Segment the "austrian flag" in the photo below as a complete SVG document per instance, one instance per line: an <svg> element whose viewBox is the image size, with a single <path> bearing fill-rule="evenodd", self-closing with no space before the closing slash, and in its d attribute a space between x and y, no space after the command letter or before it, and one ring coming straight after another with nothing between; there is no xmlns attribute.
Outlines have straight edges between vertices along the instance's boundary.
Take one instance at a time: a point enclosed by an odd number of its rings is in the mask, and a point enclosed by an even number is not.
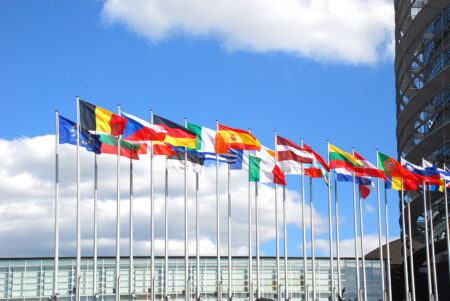
<svg viewBox="0 0 450 301"><path fill-rule="evenodd" d="M311 152L305 150L288 139L278 136L277 137L277 146L276 146L278 161L283 172L287 174L301 174L301 166L303 163L308 164L312 164L315 158Z"/></svg>

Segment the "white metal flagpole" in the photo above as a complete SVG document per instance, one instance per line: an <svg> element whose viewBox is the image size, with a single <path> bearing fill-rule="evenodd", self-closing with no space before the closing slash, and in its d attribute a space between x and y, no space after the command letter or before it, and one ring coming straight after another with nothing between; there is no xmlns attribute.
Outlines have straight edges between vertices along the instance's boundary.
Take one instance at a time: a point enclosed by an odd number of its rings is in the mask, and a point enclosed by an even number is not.
<svg viewBox="0 0 450 301"><path fill-rule="evenodd" d="M341 299L342 297L341 295L342 291L341 273L340 264L340 248L339 227L339 220L338 207L337 186L337 177L335 173L334 177L335 191L335 215L336 235L336 249L337 261L338 281L338 295ZM329 175L329 181L331 181L331 177Z"/></svg>
<svg viewBox="0 0 450 301"><path fill-rule="evenodd" d="M190 300L190 287L189 282L190 284L189 273L189 254L188 225L188 205L187 170L187 149L185 146L184 159L185 159L184 164L184 196L185 200L184 204L185 218L185 300L188 301ZM186 129L187 126L187 120L188 119L184 118L184 123Z"/></svg>
<svg viewBox="0 0 450 301"><path fill-rule="evenodd" d="M129 295L130 301L134 300L134 293L135 295L134 288L134 250L133 246L134 242L134 231L133 226L134 220L133 222L134 217L133 198L133 161L130 157L130 222L129 229L130 233L129 246L130 259L129 276Z"/></svg>
<svg viewBox="0 0 450 301"><path fill-rule="evenodd" d="M117 191L116 218L116 259L115 292L115 300L120 301L120 165L121 141L121 137L119 134L118 138L117 153ZM120 105L118 105L118 115L120 116L121 112L120 111Z"/></svg>
<svg viewBox="0 0 450 301"><path fill-rule="evenodd" d="M434 300L437 301L439 300L437 282L438 282L437 278L436 269L435 246L434 238L433 213L433 212L431 200L431 196L429 199L430 204L429 208L430 212L430 227L431 243L432 269L433 275L434 295Z"/></svg>
<svg viewBox="0 0 450 301"><path fill-rule="evenodd" d="M377 194L378 216L378 226L379 246L379 250L380 270L381 274L382 294L382 300L385 301L386 294L385 285L386 277L385 279L384 268L383 252L382 245L382 227L381 214L380 193L380 189L379 191L380 181L378 177L377 178ZM378 160L377 161L377 168L379 168ZM376 150L377 155L377 159L378 157L378 150Z"/></svg>
<svg viewBox="0 0 450 301"><path fill-rule="evenodd" d="M411 272L411 283L412 297L412 301L416 301L415 284L414 267L413 246L412 234L411 225L411 216L410 203L409 199L407 203L408 217L408 228L409 248L409 256Z"/></svg>
<svg viewBox="0 0 450 301"><path fill-rule="evenodd" d="M200 255L199 236L200 236L199 221L199 174L195 172L196 178L196 188L195 192L196 200L196 301L200 301Z"/></svg>
<svg viewBox="0 0 450 301"><path fill-rule="evenodd" d="M305 208L305 199L304 178L304 165L305 164L301 163L301 184L302 206L302 229L303 251L303 264L304 284L305 300L309 299L308 283L307 260L306 234ZM303 139L301 139L301 147L303 147Z"/></svg>
<svg viewBox="0 0 450 301"><path fill-rule="evenodd" d="M357 296L358 300L361 300L361 290L360 273L359 262L358 249L358 245L357 241L358 237L357 216L356 194L355 174L356 173L352 172L353 176L353 195L354 217L354 245L355 257L356 267L357 289ZM352 153L354 153L354 148L352 148Z"/></svg>
<svg viewBox="0 0 450 301"><path fill-rule="evenodd" d="M98 299L97 285L98 263L98 207L98 156L96 153L94 156L94 247L93 270L93 295L94 299Z"/></svg>
<svg viewBox="0 0 450 301"><path fill-rule="evenodd" d="M155 301L155 283L154 268L155 254L154 225L154 169L154 165L153 140L150 145L151 148L150 153L150 171L151 175L150 184L151 188L150 189L151 205L150 211L151 211L150 215L151 223L150 228L151 226L151 251L150 249L151 255L151 278L150 276L151 285L150 283L151 289L151 301ZM153 110L151 110L151 124L153 124Z"/></svg>
<svg viewBox="0 0 450 301"><path fill-rule="evenodd" d="M232 301L232 261L232 249L231 230L231 199L230 178L230 166L228 163L228 299Z"/></svg>
<svg viewBox="0 0 450 301"><path fill-rule="evenodd" d="M164 268L165 273L164 290L165 300L169 300L168 291L168 266L169 268L168 259L168 158L169 157L165 156L165 270Z"/></svg>
<svg viewBox="0 0 450 301"><path fill-rule="evenodd" d="M362 199L360 192L359 195L359 214L360 230L361 236L360 240L361 250L362 265L363 273L363 281L364 289L363 287L364 296L364 300L366 301L368 300L367 295L367 283L366 270L365 257L364 238L363 221L362 210L363 212Z"/></svg>
<svg viewBox="0 0 450 301"><path fill-rule="evenodd" d="M278 186L275 182L274 186L275 194L275 215L276 237L276 290L277 300L280 301L280 275L279 271L280 267L280 258L279 237L279 229L278 208ZM276 148L277 140L277 134L275 130L274 133L274 140L275 158L275 162L276 164L278 160L278 156Z"/></svg>
<svg viewBox="0 0 450 301"><path fill-rule="evenodd" d="M284 266L285 272L284 270L285 278L285 299L289 301L289 292L288 263L287 242L287 235L286 214L286 202L285 185L283 185L283 209L284 235Z"/></svg>
<svg viewBox="0 0 450 301"><path fill-rule="evenodd" d="M75 283L76 291L76 301L80 301L80 290L79 283L80 285L81 266L80 268L81 262L81 210L80 187L80 152L79 148L80 144L80 115L79 98L77 95L76 99L77 103L77 210L76 233L76 285Z"/></svg>
<svg viewBox="0 0 450 301"><path fill-rule="evenodd" d="M426 253L427 273L428 295L430 301L433 300L433 290L431 277L430 256L429 246L428 227L428 219L427 208L426 189L426 185L424 181L423 184L423 202L424 210L425 240Z"/></svg>
<svg viewBox="0 0 450 301"><path fill-rule="evenodd" d="M220 202L219 179L219 157L217 153L216 156L216 211L217 233L216 237L217 243L217 294L218 300L222 301L221 282L221 269L220 246ZM216 119L216 131L220 130L219 129L218 122Z"/></svg>
<svg viewBox="0 0 450 301"><path fill-rule="evenodd" d="M256 234L256 249L257 269L257 298L260 299L261 297L261 293L260 264L260 255L259 244L260 246L259 237L259 227L258 229L259 224L258 195L258 182L255 182L255 218L256 230L255 228Z"/></svg>
<svg viewBox="0 0 450 301"><path fill-rule="evenodd" d="M310 177L310 213L311 233L311 247L312 267L312 283L313 301L316 301L316 279L315 260L315 253L314 232L314 220L313 207L314 209L313 202L313 192L312 177Z"/></svg>
<svg viewBox="0 0 450 301"><path fill-rule="evenodd" d="M450 235L449 224L448 213L449 215L448 208L448 202L447 187L447 182L448 181L444 180L444 202L445 214L446 232L447 252L449 254L447 254L449 277L448 279L450 280ZM444 168L444 171L446 167L444 162L443 170Z"/></svg>
<svg viewBox="0 0 450 301"><path fill-rule="evenodd" d="M56 131L55 140L55 223L54 258L54 299L58 298L59 293L58 292L58 281L59 259L59 121L58 112L56 109L55 113L56 121L55 133Z"/></svg>
<svg viewBox="0 0 450 301"><path fill-rule="evenodd" d="M252 241L253 237L252 232L252 209L251 194L251 190L250 181L248 181L248 228L249 234L248 232L249 244L248 266L249 272L249 279L248 283L249 289L249 301L253 301L254 297L253 286L253 250Z"/></svg>
<svg viewBox="0 0 450 301"><path fill-rule="evenodd" d="M403 250L403 254L404 276L404 280L405 296L405 300L410 300L409 291L409 284L408 267L407 258L406 237L406 232L405 234L406 229L405 222L404 193L404 189L403 178L401 178L401 210L402 210L401 214L402 230Z"/></svg>
<svg viewBox="0 0 450 301"><path fill-rule="evenodd" d="M329 224L329 246L330 266L330 270L331 292L331 298L333 301L335 300L335 296L334 275L334 268L333 263L332 244L333 235L332 222L332 214L331 193L331 179L329 179L328 182L328 202ZM329 151L329 143L327 139L327 155L328 165L330 160Z"/></svg>
<svg viewBox="0 0 450 301"><path fill-rule="evenodd" d="M388 291L389 301L393 301L392 296L392 290L391 275L390 262L391 262L390 258L390 254L389 227L389 221L388 210L387 191L386 186L384 187L385 203L385 222L386 240L386 244L387 272L387 279ZM377 157L377 161L378 163L378 159Z"/></svg>

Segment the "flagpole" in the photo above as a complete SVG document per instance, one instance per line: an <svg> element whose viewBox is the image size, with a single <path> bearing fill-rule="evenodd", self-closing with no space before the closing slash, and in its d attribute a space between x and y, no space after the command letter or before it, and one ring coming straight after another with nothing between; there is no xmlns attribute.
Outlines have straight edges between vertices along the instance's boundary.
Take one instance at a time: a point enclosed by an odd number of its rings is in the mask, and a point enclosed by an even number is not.
<svg viewBox="0 0 450 301"><path fill-rule="evenodd" d="M134 219L133 213L134 210L133 207L133 161L130 155L130 223L129 227L130 231L129 250L130 256L129 279L129 295L130 301L134 300L134 292L133 288L134 284L133 278L134 270L134 252L133 245L134 241L133 217Z"/></svg>
<svg viewBox="0 0 450 301"><path fill-rule="evenodd" d="M302 229L303 251L303 266L304 280L304 284L305 300L308 300L309 298L308 283L307 278L307 258L306 237L306 232L305 211L305 199L304 178L304 165L305 164L301 163L301 183L302 205ZM299 139L301 140L301 146L303 149L303 139Z"/></svg>
<svg viewBox="0 0 450 301"><path fill-rule="evenodd" d="M342 297L341 295L342 291L341 273L340 264L340 248L339 227L339 220L338 207L337 186L337 179L336 172L334 176L335 190L335 215L336 235L336 249L337 261L338 281L338 295L341 299ZM329 177L329 181L331 181L331 177Z"/></svg>
<svg viewBox="0 0 450 301"><path fill-rule="evenodd" d="M407 252L406 243L405 224L405 220L404 213L405 215L404 196L404 189L403 178L401 178L401 210L402 210L401 214L402 228L403 252L404 278L405 296L405 300L410 300L409 291L409 279L408 273Z"/></svg>
<svg viewBox="0 0 450 301"><path fill-rule="evenodd" d="M258 183L259 182L255 181L255 221L256 227L255 232L256 230L256 244L257 274L257 298L259 299L261 298L260 269L260 261L259 240L259 231L258 227L259 223L258 204Z"/></svg>
<svg viewBox="0 0 450 301"><path fill-rule="evenodd" d="M426 185L424 181L423 184L423 202L424 210L425 238L426 255L427 269L427 277L428 291L429 301L433 300L433 292L431 276L430 257L429 245L428 226L427 202L426 195Z"/></svg>
<svg viewBox="0 0 450 301"><path fill-rule="evenodd" d="M79 285L80 281L81 259L81 211L80 188L80 152L79 148L80 144L80 115L79 98L77 95L76 99L77 105L77 202L77 206L76 237L76 282L75 286L76 290L76 301L80 301L80 290Z"/></svg>
<svg viewBox="0 0 450 301"><path fill-rule="evenodd" d="M231 264L232 256L232 250L231 229L231 200L230 179L230 166L228 163L228 299L232 301L232 262Z"/></svg>
<svg viewBox="0 0 450 301"><path fill-rule="evenodd" d="M355 257L356 267L357 289L357 296L358 300L361 300L361 289L360 276L359 261L357 241L358 237L357 216L356 194L355 186L355 174L356 173L352 172L353 180L353 195L354 217L354 245ZM354 149L352 146L352 153L354 156Z"/></svg>
<svg viewBox="0 0 450 301"><path fill-rule="evenodd" d="M97 257L98 259L98 156L95 152L94 159L94 247L93 270L93 295L94 299L98 298L97 286L98 262Z"/></svg>
<svg viewBox="0 0 450 301"><path fill-rule="evenodd" d="M116 216L117 219L116 222L116 270L115 297L116 301L120 301L120 165L121 137L119 134L118 139L117 164L117 193ZM118 115L120 116L121 112L120 111L120 105L118 105Z"/></svg>
<svg viewBox="0 0 450 301"><path fill-rule="evenodd" d="M386 301L385 298L385 292L386 294L385 288L385 284L384 263L383 257L382 242L382 226L381 211L380 196L380 192L379 188L380 182L379 178L377 176L377 194L378 216L378 228L379 244L379 248L380 270L381 275L382 293L382 300ZM378 160L378 158L377 160L377 170L379 167ZM377 148L376 152L378 157L378 150Z"/></svg>
<svg viewBox="0 0 450 301"><path fill-rule="evenodd" d="M413 251L412 231L411 228L411 218L410 201L407 202L408 218L408 227L409 245L409 249L411 272L411 283L412 297L412 301L416 301L415 284L414 262Z"/></svg>
<svg viewBox="0 0 450 301"><path fill-rule="evenodd" d="M286 202L285 185L283 185L283 191L282 189L283 195L283 216L284 230L283 228L284 236L284 264L285 284L285 300L289 300L289 284L288 279L289 281L288 272L288 265L287 236L286 214Z"/></svg>
<svg viewBox="0 0 450 301"><path fill-rule="evenodd" d="M310 212L311 232L311 246L312 266L312 285L313 297L313 301L316 301L316 284L315 257L315 253L314 232L314 224L313 203L313 192L312 177L310 177Z"/></svg>
<svg viewBox="0 0 450 301"><path fill-rule="evenodd" d="M195 194L196 198L196 287L197 285L196 294L196 301L200 301L200 256L199 235L200 234L199 223L199 174L195 172L196 176L196 190Z"/></svg>
<svg viewBox="0 0 450 301"><path fill-rule="evenodd" d="M447 251L448 259L447 258L448 262L449 279L450 281L450 239L449 235L450 233L449 228L449 224L448 213L449 215L448 208L448 201L447 190L446 185L447 187L447 182L445 178L444 180L444 198L445 204L444 202L445 212L446 232ZM443 168L445 172L445 168L446 170L445 162Z"/></svg>
<svg viewBox="0 0 450 301"><path fill-rule="evenodd" d="M168 261L168 158L169 157L165 156L165 283L164 281L165 286L165 290L164 292L165 296L165 300L169 300L168 291L168 266L169 268Z"/></svg>
<svg viewBox="0 0 450 301"><path fill-rule="evenodd" d="M332 248L332 241L333 237L332 222L332 214L331 193L331 183L329 178L328 183L328 202L329 224L329 243L330 265L330 270L331 276L330 274L331 288L331 296L333 301L335 300L335 296L334 275L333 259ZM330 160L329 151L329 143L327 139L327 155L328 165ZM302 172L303 174L303 169Z"/></svg>
<svg viewBox="0 0 450 301"><path fill-rule="evenodd" d="M217 244L217 294L218 300L222 301L221 284L221 269L220 246L220 202L219 179L219 157L217 153L216 156L216 221L217 223L216 228L217 232L216 236ZM217 133L219 131L219 127L218 120L216 120L216 129Z"/></svg>
<svg viewBox="0 0 450 301"><path fill-rule="evenodd" d="M365 258L364 237L363 222L362 209L363 211L362 202L362 198L359 192L359 218L360 226L361 240L360 238L361 252L362 263L363 273L363 280L364 290L363 288L364 296L364 300L366 301L368 300L367 295L367 282L366 271Z"/></svg>
<svg viewBox="0 0 450 301"><path fill-rule="evenodd" d="M55 114L56 125L55 130L56 134L55 135L55 223L54 258L54 297L56 300L59 296L58 291L58 281L59 259L59 121L58 112L56 109Z"/></svg>
<svg viewBox="0 0 450 301"><path fill-rule="evenodd" d="M151 205L150 211L151 211L150 215L151 223L151 251L150 249L151 255L151 275L150 279L151 283L151 301L155 301L155 297L154 290L155 292L154 279L154 268L155 254L154 225L154 169L154 164L153 141L151 141L150 160L150 169L151 177L150 184L151 188L150 189ZM153 110L150 110L151 120L150 120L153 125Z"/></svg>
<svg viewBox="0 0 450 301"><path fill-rule="evenodd" d="M184 204L185 218L185 300L188 301L190 300L189 287L190 280L189 277L189 265L188 267L189 261L188 228L188 201L187 178L187 149L185 146L184 159L185 159L184 164L184 196L185 200ZM184 123L186 129L187 126L187 120L188 119L184 118Z"/></svg>
<svg viewBox="0 0 450 301"><path fill-rule="evenodd" d="M387 267L388 291L389 297L389 301L393 301L392 294L391 272L390 265L390 251L389 230L389 224L388 207L387 194L387 190L385 186L384 188L385 202L385 221L386 241L386 249ZM378 161L378 156L377 158L377 163Z"/></svg>
<svg viewBox="0 0 450 301"><path fill-rule="evenodd" d="M254 297L253 290L253 256L252 237L253 239L252 230L252 215L251 194L251 190L250 181L248 181L248 218L249 226L248 224L249 233L248 238L249 236L249 259L248 257L249 281L248 283L249 287L249 301L253 301Z"/></svg>
<svg viewBox="0 0 450 301"><path fill-rule="evenodd" d="M275 182L274 186L275 190L275 215L276 237L276 283L277 287L276 288L277 300L279 301L281 300L280 295L280 283L279 285L280 279L279 271L280 267L280 261L279 234L279 229L278 208L278 196L277 198L278 190L278 186ZM275 130L274 133L274 140L275 158L275 162L277 165L278 158L277 149L276 151L277 138L277 134Z"/></svg>
<svg viewBox="0 0 450 301"><path fill-rule="evenodd" d="M431 199L431 197L429 198L430 206L429 208L430 212L430 225L431 241L431 245L432 265L434 290L435 292L434 296L434 300L437 301L439 300L437 282L436 268L435 247L434 237L433 214Z"/></svg>

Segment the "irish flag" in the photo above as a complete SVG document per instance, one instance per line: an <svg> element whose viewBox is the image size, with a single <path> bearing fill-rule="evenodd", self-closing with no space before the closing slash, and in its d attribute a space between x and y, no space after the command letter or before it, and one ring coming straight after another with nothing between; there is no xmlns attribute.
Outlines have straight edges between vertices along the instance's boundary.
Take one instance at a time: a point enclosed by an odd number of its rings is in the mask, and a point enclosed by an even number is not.
<svg viewBox="0 0 450 301"><path fill-rule="evenodd" d="M260 151L256 151L254 155L249 155L249 181L252 182L275 183L276 184L286 185L285 181L285 177L280 168L275 162L275 152L262 145Z"/></svg>

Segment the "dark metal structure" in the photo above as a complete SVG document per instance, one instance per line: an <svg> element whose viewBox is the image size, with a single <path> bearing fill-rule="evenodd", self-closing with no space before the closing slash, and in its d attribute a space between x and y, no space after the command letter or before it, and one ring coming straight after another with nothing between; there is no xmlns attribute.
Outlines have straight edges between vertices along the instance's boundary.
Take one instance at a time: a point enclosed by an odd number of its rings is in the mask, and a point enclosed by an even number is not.
<svg viewBox="0 0 450 301"><path fill-rule="evenodd" d="M449 61L450 55L449 40L450 0L395 0L395 58L396 92L397 126L396 130L398 155L415 164L421 165L422 157L441 166L450 163L450 93L449 89L450 77ZM426 260L425 252L423 196L422 191L408 192L408 198L411 202L411 227L413 240L421 244L413 245L414 253L416 288L418 300L427 299L426 272L425 264ZM443 268L447 269L447 249L444 242L446 238L445 225L445 211L443 193L433 191L429 196L428 210L431 208L434 230L433 236L435 240L436 258L438 269L438 291L440 300L450 300L448 272L443 272ZM407 235L409 229L402 229Z"/></svg>

